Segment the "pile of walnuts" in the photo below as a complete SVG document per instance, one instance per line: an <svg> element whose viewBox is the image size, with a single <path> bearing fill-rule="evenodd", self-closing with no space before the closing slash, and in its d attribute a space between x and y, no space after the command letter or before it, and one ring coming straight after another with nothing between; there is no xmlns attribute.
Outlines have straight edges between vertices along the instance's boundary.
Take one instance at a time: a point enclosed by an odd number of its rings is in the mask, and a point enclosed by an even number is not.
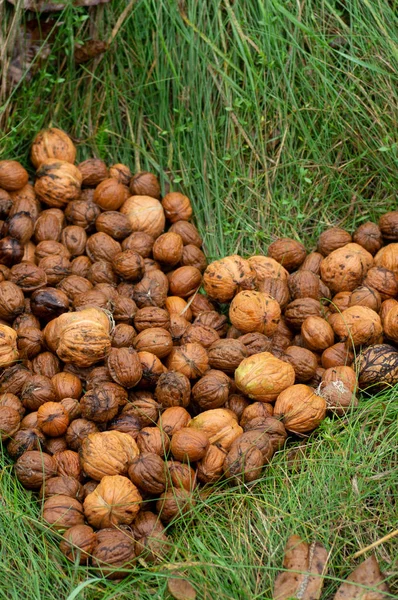
<svg viewBox="0 0 398 600"><path fill-rule="evenodd" d="M192 509L198 484L212 484L224 477L248 483L258 478L275 452L283 447L288 435L308 435L330 412L342 415L357 404L357 389L395 385L398 378L398 211L384 215L378 224L364 223L352 235L343 229L331 228L320 235L316 251L310 253L294 239L279 239L270 245L267 255L226 257L207 265L200 234L192 222L191 200L177 191L163 195L156 175L145 172L133 175L125 164L107 165L100 159L89 159L75 166L76 148L66 133L54 128L39 133L32 144L31 161L37 170L34 185L20 162L0 161L0 437L15 465L15 474L25 488L39 491L44 522L63 534L61 549L70 560L100 566L109 577L119 577L141 556L147 561L161 560L170 547L165 525Z"/></svg>

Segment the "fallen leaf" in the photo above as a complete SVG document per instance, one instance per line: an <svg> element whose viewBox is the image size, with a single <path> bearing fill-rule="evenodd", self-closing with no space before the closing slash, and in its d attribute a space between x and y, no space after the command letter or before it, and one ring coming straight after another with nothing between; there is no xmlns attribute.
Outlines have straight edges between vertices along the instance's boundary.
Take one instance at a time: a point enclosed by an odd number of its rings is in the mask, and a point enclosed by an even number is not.
<svg viewBox="0 0 398 600"><path fill-rule="evenodd" d="M333 600L386 600L386 597L389 592L389 587L385 582L377 561L373 554L371 557L363 562L347 577L346 581L339 588Z"/></svg>
<svg viewBox="0 0 398 600"><path fill-rule="evenodd" d="M189 581L181 577L175 578L168 578L168 590L175 600L196 600L196 592L195 590Z"/></svg>
<svg viewBox="0 0 398 600"><path fill-rule="evenodd" d="M276 578L274 586L273 600L287 600L293 598L300 600L319 600L323 585L323 575L326 573L327 553L326 549L318 542L314 542L310 545L296 535L289 537L286 545L283 566L287 570L279 574Z"/></svg>
<svg viewBox="0 0 398 600"><path fill-rule="evenodd" d="M89 40L84 44L79 46L75 46L74 57L77 64L85 62L103 53L107 50L108 46L106 42L99 40Z"/></svg>
<svg viewBox="0 0 398 600"><path fill-rule="evenodd" d="M54 12L63 10L69 2L70 0L59 1L57 0L24 0L23 5L24 10L31 10L37 12ZM94 6L99 4L103 4L108 2L111 0L74 0L73 4L77 7L80 6ZM15 5L17 2L17 0L8 0L11 4Z"/></svg>

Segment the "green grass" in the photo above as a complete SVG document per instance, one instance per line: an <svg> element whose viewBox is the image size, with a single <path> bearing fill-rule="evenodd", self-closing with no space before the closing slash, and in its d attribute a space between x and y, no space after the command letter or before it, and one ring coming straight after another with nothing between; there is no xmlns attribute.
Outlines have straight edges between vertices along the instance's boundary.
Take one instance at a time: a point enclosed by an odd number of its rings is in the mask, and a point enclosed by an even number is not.
<svg viewBox="0 0 398 600"><path fill-rule="evenodd" d="M59 15L51 56L31 80L22 82L10 95L0 84L0 158L18 158L29 167L29 143L39 128L52 124L68 130L78 143L80 160L96 155L110 163L124 161L134 170L149 169L191 198L209 258L235 253L265 252L270 241L283 234L300 239L310 247L325 227L338 224L352 231L360 223L396 208L397 170L398 3L393 0L306 0L255 0L248 2L221 0L168 2L118 0L91 11L67 9ZM90 599L99 598L167 598L166 581L179 564L198 590L198 598L270 598L275 571L280 567L286 538L293 533L323 542L332 553L324 600L331 598L338 585L358 562L351 555L397 528L396 448L397 392L393 390L372 400L362 399L359 409L346 420L326 420L306 448L305 460L291 471L284 451L274 458L260 483L245 489L218 487L204 500L199 500L191 516L180 520L170 531L176 546L167 563L154 568L139 567L125 582L115 585L67 564L58 553L55 535L42 530L35 500L18 486L6 461L2 463L0 526L0 598ZM15 14L8 4L0 1L0 68L5 69L23 12ZM73 44L94 35L112 41L108 52L101 58L77 68L72 61ZM396 542L392 540L376 548L376 555L391 584L391 597L397 594ZM125 19L117 21L126 6Z"/></svg>

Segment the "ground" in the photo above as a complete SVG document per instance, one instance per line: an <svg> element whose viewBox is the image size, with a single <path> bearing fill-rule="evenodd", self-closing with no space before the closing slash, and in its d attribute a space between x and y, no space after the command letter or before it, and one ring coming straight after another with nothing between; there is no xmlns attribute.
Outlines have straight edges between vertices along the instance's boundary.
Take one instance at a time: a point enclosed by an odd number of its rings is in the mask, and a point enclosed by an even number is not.
<svg viewBox="0 0 398 600"><path fill-rule="evenodd" d="M11 92L6 93L3 82L0 109L0 158L18 158L33 172L28 160L29 143L39 128L51 124L69 131L78 144L79 160L95 155L109 163L124 162L134 170L154 170L165 184L190 196L209 260L237 251L245 256L266 251L268 244L282 234L302 241L311 249L321 231L336 224L352 232L357 225L396 208L397 156L398 3L394 0L275 0L236 2L232 0L116 1L91 11L68 9L58 16L50 54L32 79L23 81ZM397 391L392 388L373 398L362 397L358 409L344 419L328 418L295 457L280 451L257 484L240 488L218 486L170 530L176 545L167 562L154 568L141 565L121 584L106 582L98 574L66 564L57 547L57 536L46 531L38 519L39 507L34 498L18 486L6 459L2 460L0 528L1 598L66 599L167 598L166 581L178 567L196 587L199 599L238 599L271 598L274 575L280 566L287 537L295 532L308 541L318 539L331 552L324 599L331 599L340 582L359 562L352 555L397 528ZM23 13L0 1L0 59L4 74L9 49L15 43ZM105 55L77 67L73 61L73 46L91 37L109 41L111 47ZM397 595L396 544L393 539L376 547L376 556L391 586L391 599Z"/></svg>

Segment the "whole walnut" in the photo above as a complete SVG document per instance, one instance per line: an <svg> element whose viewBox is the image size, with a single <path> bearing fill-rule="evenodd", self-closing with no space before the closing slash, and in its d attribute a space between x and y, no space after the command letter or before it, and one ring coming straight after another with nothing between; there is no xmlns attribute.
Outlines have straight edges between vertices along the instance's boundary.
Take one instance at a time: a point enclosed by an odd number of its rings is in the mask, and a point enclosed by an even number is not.
<svg viewBox="0 0 398 600"><path fill-rule="evenodd" d="M345 344L340 342L340 343L335 344L324 351L321 358L322 366L326 369L332 367L345 365L350 366L354 358L354 354L351 348Z"/></svg>
<svg viewBox="0 0 398 600"><path fill-rule="evenodd" d="M66 431L69 424L69 417L63 406L58 402L46 402L38 407L38 413L37 417L38 421L38 428L46 435L50 437L57 437L63 435Z"/></svg>
<svg viewBox="0 0 398 600"><path fill-rule="evenodd" d="M274 416L281 420L287 430L296 433L305 433L311 431L316 428L325 417L326 413L326 403L325 399L317 395L311 387L302 384L298 384L289 387L279 394L274 407Z"/></svg>
<svg viewBox="0 0 398 600"><path fill-rule="evenodd" d="M168 435L158 427L151 427L146 427L142 428L137 437L137 445L141 453L147 452L154 453L162 457L169 451L170 441Z"/></svg>
<svg viewBox="0 0 398 600"><path fill-rule="evenodd" d="M152 425L156 423L159 417L159 412L160 406L154 399L151 393L146 391L141 391L130 394L130 402L123 408L123 412L137 417L141 422L143 426Z"/></svg>
<svg viewBox="0 0 398 600"><path fill-rule="evenodd" d="M196 480L196 474L193 468L188 465L187 463L183 463L175 460L169 460L167 463L168 472L173 488L183 489L189 492L193 491L195 489L197 481Z"/></svg>
<svg viewBox="0 0 398 600"><path fill-rule="evenodd" d="M316 356L308 349L295 346L289 346L285 351L283 359L293 366L295 373L296 381L301 382L309 381L315 374L318 363Z"/></svg>
<svg viewBox="0 0 398 600"><path fill-rule="evenodd" d="M276 330L279 319L281 315L281 310L278 302L268 295L264 293L255 291L242 291L235 296L231 303L229 311L229 315L231 322L236 328L244 333L257 331L266 335L272 335Z"/></svg>
<svg viewBox="0 0 398 600"><path fill-rule="evenodd" d="M304 270L313 272L314 274L319 275L320 271L320 265L323 259L323 255L318 252L310 252L306 257L299 270Z"/></svg>
<svg viewBox="0 0 398 600"><path fill-rule="evenodd" d="M219 339L219 335L217 331L211 327L206 326L199 323L192 323L186 330L181 339L181 344L192 343L198 343L207 349L215 342Z"/></svg>
<svg viewBox="0 0 398 600"><path fill-rule="evenodd" d="M398 380L398 353L395 347L387 344L377 344L364 349L358 357L356 364L358 371L358 379L359 387L362 391L370 387L372 391L376 390L389 388L397 384Z"/></svg>
<svg viewBox="0 0 398 600"><path fill-rule="evenodd" d="M96 533L97 542L92 552L92 561L93 565L101 569L102 573L109 579L120 579L127 576L135 563L136 558L135 547L135 540L128 532L111 528L109 529L102 529Z"/></svg>
<svg viewBox="0 0 398 600"><path fill-rule="evenodd" d="M172 223L183 220L183 221L187 221L191 218L193 213L192 208L190 201L187 197L180 193L176 192L172 192L165 195L162 200L162 205L165 212L166 218Z"/></svg>
<svg viewBox="0 0 398 600"><path fill-rule="evenodd" d="M138 384L142 376L142 369L140 360L136 351L131 347L127 348L112 348L107 358L107 363L109 371L113 380L120 385L127 388L131 388Z"/></svg>
<svg viewBox="0 0 398 600"><path fill-rule="evenodd" d="M231 339L220 339L210 346L208 350L208 358L211 368L218 369L227 373L233 373L237 367L241 364L242 360L246 358L249 354L244 344L238 339L235 340Z"/></svg>
<svg viewBox="0 0 398 600"><path fill-rule="evenodd" d="M190 401L191 391L191 387L189 379L186 375L181 372L175 371L168 371L160 376L157 383L155 393L156 400L165 408L172 407L187 407Z"/></svg>
<svg viewBox="0 0 398 600"><path fill-rule="evenodd" d="M244 344L248 353L248 356L262 352L271 350L272 343L270 338L263 334L258 332L251 332L253 333L248 333L239 337L239 341Z"/></svg>
<svg viewBox="0 0 398 600"><path fill-rule="evenodd" d="M24 487L28 489L39 489L45 480L56 476L57 472L56 462L54 460L51 456L41 451L35 450L31 450L23 453L18 459L15 464L15 470L17 478Z"/></svg>
<svg viewBox="0 0 398 600"><path fill-rule="evenodd" d="M63 535L63 539L60 543L60 550L71 562L80 564L81 565L87 564L96 545L97 541L96 535L93 529L86 525L75 525L67 530Z"/></svg>
<svg viewBox="0 0 398 600"><path fill-rule="evenodd" d="M79 400L72 398L62 398L64 399L60 400L60 404L63 406L67 413L69 417L69 421L71 421L80 417L81 415L81 410Z"/></svg>
<svg viewBox="0 0 398 600"><path fill-rule="evenodd" d="M17 410L8 406L0 406L0 440L4 441L12 437L18 430L20 426L21 416Z"/></svg>
<svg viewBox="0 0 398 600"><path fill-rule="evenodd" d="M126 187L113 178L107 178L100 182L95 189L94 193L93 200L100 208L106 211L115 211L119 209L127 198L128 196L128 191Z"/></svg>
<svg viewBox="0 0 398 600"><path fill-rule="evenodd" d="M61 495L56 495L49 498L44 502L42 510L42 516L43 520L55 529L61 531L77 525L83 525L84 521L83 506L79 501L69 496Z"/></svg>
<svg viewBox="0 0 398 600"><path fill-rule="evenodd" d="M0 239L0 264L4 265L9 267L19 262L23 259L24 255L24 247L20 241L11 237L7 236Z"/></svg>
<svg viewBox="0 0 398 600"><path fill-rule="evenodd" d="M80 401L81 411L82 416L97 423L104 423L115 417L119 408L119 399L117 393L117 385L110 383L106 383L101 386L95 387L86 392L82 397Z"/></svg>
<svg viewBox="0 0 398 600"><path fill-rule="evenodd" d="M268 352L264 352L244 359L235 372L235 382L238 388L246 395L255 400L259 401L268 402L276 399L281 392L288 387L293 385L295 378L295 371L291 365L278 359Z"/></svg>
<svg viewBox="0 0 398 600"><path fill-rule="evenodd" d="M0 368L4 367L9 366L16 361L19 357L19 353L17 347L17 333L10 327L6 325L0 324Z"/></svg>
<svg viewBox="0 0 398 600"><path fill-rule="evenodd" d="M286 323L292 329L300 330L303 323L308 316L321 316L323 311L322 306L319 301L312 298L298 298L287 305L284 315Z"/></svg>
<svg viewBox="0 0 398 600"><path fill-rule="evenodd" d="M191 419L191 416L186 409L181 406L173 406L168 408L161 414L156 425L170 437L179 430L187 426Z"/></svg>
<svg viewBox="0 0 398 600"><path fill-rule="evenodd" d="M140 509L142 498L136 486L126 477L118 475L104 476L93 492L87 495L84 501L84 514L89 524L98 529L110 527L117 527L130 524L134 519Z"/></svg>
<svg viewBox="0 0 398 600"><path fill-rule="evenodd" d="M272 416L273 410L271 405L267 403L261 402L255 402L248 405L243 412L240 420L240 424L243 428L252 420L261 418L266 419Z"/></svg>
<svg viewBox="0 0 398 600"><path fill-rule="evenodd" d="M112 347L117 348L127 348L131 347L136 333L135 329L131 326L127 324L123 323L118 323L111 334Z"/></svg>
<svg viewBox="0 0 398 600"><path fill-rule="evenodd" d="M130 185L130 191L133 196L136 195L141 196L139 195L149 196L153 198L159 199L161 191L159 182L156 176L152 173L143 171L136 174L132 177L129 183Z"/></svg>
<svg viewBox="0 0 398 600"><path fill-rule="evenodd" d="M23 407L22 403L18 398L18 397L11 393L5 393L0 395L0 407L8 407L14 409L18 413L20 418L24 417L25 412L25 408Z"/></svg>
<svg viewBox="0 0 398 600"><path fill-rule="evenodd" d="M149 234L155 239L164 231L165 223L165 216L163 208L160 202L156 199L147 195L133 195L124 202L119 211L128 217L133 231L142 231Z"/></svg>
<svg viewBox="0 0 398 600"><path fill-rule="evenodd" d="M206 293L210 299L220 302L229 302L235 295L237 291L254 289L256 276L254 271L249 262L237 255L232 255L212 263L207 267L203 276L203 286Z"/></svg>
<svg viewBox="0 0 398 600"><path fill-rule="evenodd" d="M104 431L90 434L82 440L81 447L81 464L84 471L90 478L100 481L106 475L122 475L126 473L129 465L140 452L135 441L129 435L116 431Z"/></svg>
<svg viewBox="0 0 398 600"><path fill-rule="evenodd" d="M154 242L152 251L154 259L164 265L171 267L176 265L181 261L183 253L183 242L181 236L172 232L168 232L159 236Z"/></svg>
<svg viewBox="0 0 398 600"><path fill-rule="evenodd" d="M114 178L124 185L129 186L132 175L129 167L123 164L118 163L113 165L109 169L109 176Z"/></svg>
<svg viewBox="0 0 398 600"><path fill-rule="evenodd" d="M5 222L2 231L2 236L9 236L17 240L23 245L27 244L33 235L34 227L34 223L30 214L25 211L21 211L16 213Z"/></svg>
<svg viewBox="0 0 398 600"><path fill-rule="evenodd" d="M202 281L202 275L198 268L190 266L182 266L175 270L171 275L169 282L170 290L171 294L185 298L186 298L195 293L200 286Z"/></svg>
<svg viewBox="0 0 398 600"><path fill-rule="evenodd" d="M117 211L106 211L99 215L95 222L95 226L98 232L106 233L116 240L119 241L125 240L131 233L131 225L126 215L124 215ZM122 243L122 249L124 250L128 249L137 250L135 247L123 247Z"/></svg>
<svg viewBox="0 0 398 600"><path fill-rule="evenodd" d="M218 408L224 406L228 398L230 390L230 383L229 378L223 371L212 371L212 372L202 377L192 388L192 397L201 410L206 410Z"/></svg>
<svg viewBox="0 0 398 600"><path fill-rule="evenodd" d="M288 283L290 294L293 300L300 298L312 298L319 301L323 296L321 288L321 281L318 275L308 270L301 269L289 276Z"/></svg>
<svg viewBox="0 0 398 600"><path fill-rule="evenodd" d="M61 240L63 244L68 250L72 257L76 257L85 253L86 244L87 240L87 235L85 230L81 227L75 225L71 225L66 227L62 231L61 236Z"/></svg>
<svg viewBox="0 0 398 600"><path fill-rule="evenodd" d="M128 475L133 483L145 492L159 496L166 489L166 466L164 461L158 454L152 453L142 453L133 460L128 470Z"/></svg>
<svg viewBox="0 0 398 600"><path fill-rule="evenodd" d="M350 306L350 302L351 296L351 292L347 291L338 292L331 300L329 307L332 313L337 312L341 312Z"/></svg>
<svg viewBox="0 0 398 600"><path fill-rule="evenodd" d="M200 248L202 247L203 241L196 227L191 223L187 221L178 221L173 223L169 229L169 231L176 233L181 236L184 245L192 244Z"/></svg>
<svg viewBox="0 0 398 600"><path fill-rule="evenodd" d="M29 177L27 172L22 166L19 162L12 160L2 160L0 163L0 188L9 192L12 191L19 190L25 186L28 182Z"/></svg>
<svg viewBox="0 0 398 600"><path fill-rule="evenodd" d="M114 213L116 214L125 218L126 218L129 224L130 234L123 240L122 245L123 250L131 249L137 252L144 258L149 258L152 254L152 250L154 242L154 238L149 234L144 232L138 231L131 233L131 227L130 223L125 215L121 215L121 213ZM111 213L104 213L107 214L113 214Z"/></svg>
<svg viewBox="0 0 398 600"><path fill-rule="evenodd" d="M352 242L352 237L348 232L340 228L336 227L328 229L322 233L319 237L317 245L317 251L324 256L328 256L332 252L349 244Z"/></svg>
<svg viewBox="0 0 398 600"><path fill-rule="evenodd" d="M20 288L12 282L6 281L2 281L0 284L0 319L7 321L11 321L24 311L24 297Z"/></svg>
<svg viewBox="0 0 398 600"><path fill-rule="evenodd" d="M135 338L133 344L134 348L139 352L150 352L160 358L164 358L169 355L173 348L173 341L170 332L160 327L153 327L140 332Z"/></svg>
<svg viewBox="0 0 398 600"><path fill-rule="evenodd" d="M163 307L166 301L169 285L168 280L165 274L158 270L154 270L144 276L139 283L135 285L134 292L134 300L139 308L156 306Z"/></svg>
<svg viewBox="0 0 398 600"><path fill-rule="evenodd" d="M203 376L208 369L209 365L209 358L205 349L197 343L188 343L179 347L175 347L170 353L167 358L167 368L172 371L178 371L185 375L190 379L194 379Z"/></svg>
<svg viewBox="0 0 398 600"><path fill-rule="evenodd" d="M78 418L73 420L70 424L66 432L66 440L69 448L76 451L80 449L82 442L89 434L98 432L98 429L94 422L82 418Z"/></svg>
<svg viewBox="0 0 398 600"><path fill-rule="evenodd" d="M383 301L379 312L379 315L381 319L383 325L386 318L391 309L396 307L398 303L398 301L394 299L390 298L390 299Z"/></svg>
<svg viewBox="0 0 398 600"><path fill-rule="evenodd" d="M223 467L226 455L226 452L214 445L209 445L204 456L197 464L197 472L198 480L202 483L215 483L223 476Z"/></svg>
<svg viewBox="0 0 398 600"><path fill-rule="evenodd" d="M225 404L225 408L230 410L236 414L239 420L241 418L244 411L250 404L248 399L242 394L234 393L229 395L227 402Z"/></svg>
<svg viewBox="0 0 398 600"><path fill-rule="evenodd" d="M126 251L119 252L114 255L112 261L112 266L115 273L127 281L136 281L141 279L144 275L144 260L138 253L133 250L124 250Z"/></svg>
<svg viewBox="0 0 398 600"><path fill-rule="evenodd" d="M137 331L140 332L147 329L155 327L156 328L162 328L168 330L170 325L170 316L167 310L155 306L153 307L146 307L139 309L136 313L134 317L134 325Z"/></svg>
<svg viewBox="0 0 398 600"><path fill-rule="evenodd" d="M232 478L238 481L242 481L246 483L254 481L260 477L264 463L263 453L258 448L250 442L246 442L242 441L238 438L234 443L225 458L223 466L224 475L228 478Z"/></svg>
<svg viewBox="0 0 398 600"><path fill-rule="evenodd" d="M92 262L103 260L111 263L116 255L121 252L121 247L119 243L110 236L102 232L97 232L88 238L86 246L86 253Z"/></svg>
<svg viewBox="0 0 398 600"><path fill-rule="evenodd" d="M183 247L182 253L181 264L184 266L192 266L198 269L202 272L205 270L208 264L205 254L196 246L192 244Z"/></svg>
<svg viewBox="0 0 398 600"><path fill-rule="evenodd" d="M199 324L214 329L218 333L220 337L224 337L227 331L228 327L228 322L226 316L221 314L214 310L201 312L195 319L194 324Z"/></svg>
<svg viewBox="0 0 398 600"><path fill-rule="evenodd" d="M142 373L142 377L140 381L140 387L143 389L153 388L157 385L158 380L162 373L166 372L167 369L156 355L150 352L144 351L140 351L138 354L141 363Z"/></svg>
<svg viewBox="0 0 398 600"><path fill-rule="evenodd" d="M305 319L301 327L301 334L307 348L315 352L320 352L333 345L334 341L334 333L332 328L326 320L316 316L310 316Z"/></svg>
<svg viewBox="0 0 398 600"><path fill-rule="evenodd" d="M374 223L370 222L366 222L357 228L353 235L353 241L358 244L365 248L370 254L375 255L379 251L383 244L382 233L379 227Z"/></svg>
<svg viewBox="0 0 398 600"><path fill-rule="evenodd" d="M353 306L343 311L341 314L338 313L334 315L336 318L333 323L333 329L337 336L343 341L350 345L358 346L363 344L368 345L378 343L383 331L380 317L375 311L363 306ZM384 327L386 328L385 322Z"/></svg>
<svg viewBox="0 0 398 600"><path fill-rule="evenodd" d="M256 286L258 291L266 294L271 297L279 304L282 309L289 303L291 299L288 285L286 280L284 279L272 277L267 277L267 278L260 280Z"/></svg>
<svg viewBox="0 0 398 600"><path fill-rule="evenodd" d="M30 376L23 386L20 398L25 408L31 411L37 410L41 406L48 402L54 403L56 400L55 392L50 378L36 374Z"/></svg>
<svg viewBox="0 0 398 600"><path fill-rule="evenodd" d="M222 408L205 411L196 416L189 422L188 426L202 431L207 435L209 442L226 451L228 451L234 440L243 433L243 429L238 424L237 418L236 414L229 410Z"/></svg>
<svg viewBox="0 0 398 600"><path fill-rule="evenodd" d="M35 191L39 199L47 205L51 207L58 208L64 207L67 203L78 199L80 194L82 179L81 173L75 166L68 162L51 158L42 162L36 173Z"/></svg>
<svg viewBox="0 0 398 600"><path fill-rule="evenodd" d="M190 492L182 488L174 488L171 490L167 491L162 494L156 504L156 509L161 520L166 523L170 522L178 517L188 513L194 506L195 502Z"/></svg>
<svg viewBox="0 0 398 600"><path fill-rule="evenodd" d="M300 267L306 256L306 252L305 247L301 243L289 238L280 238L271 244L268 249L268 256L272 258L282 265L288 272L293 271Z"/></svg>
<svg viewBox="0 0 398 600"><path fill-rule="evenodd" d="M69 136L62 130L55 128L49 128L39 132L34 139L32 144L30 157L33 164L37 169L48 159L57 159L73 163L75 162L76 154L76 148Z"/></svg>
<svg viewBox="0 0 398 600"><path fill-rule="evenodd" d="M84 161L78 164L77 166L82 176L82 187L94 187L99 185L103 180L107 179L108 175L108 170L105 164L101 159L92 158Z"/></svg>
<svg viewBox="0 0 398 600"><path fill-rule="evenodd" d="M354 243L349 243L343 247L333 251L321 262L321 277L323 281L330 289L333 294L342 291L353 291L362 281L367 272L373 265L373 256L361 246Z"/></svg>
<svg viewBox="0 0 398 600"><path fill-rule="evenodd" d="M383 326L385 337L394 342L398 342L398 303L389 309L384 316L383 322Z"/></svg>
<svg viewBox="0 0 398 600"><path fill-rule="evenodd" d="M46 286L48 281L46 271L42 268L30 262L22 262L11 267L9 280L20 288L24 292L31 292Z"/></svg>
<svg viewBox="0 0 398 600"><path fill-rule="evenodd" d="M362 285L357 288L351 293L349 305L352 306L364 306L369 308L375 311L375 312L379 312L381 307L381 296L377 290L366 285Z"/></svg>
<svg viewBox="0 0 398 600"><path fill-rule="evenodd" d="M398 276L398 243L389 243L388 245L381 248L377 253L374 258L374 266L383 267L392 271Z"/></svg>
<svg viewBox="0 0 398 600"><path fill-rule="evenodd" d="M129 435L134 439L136 439L142 427L142 422L135 416L127 413L123 413L118 415L107 424L107 429L110 431L119 431L125 433Z"/></svg>
<svg viewBox="0 0 398 600"><path fill-rule="evenodd" d="M82 502L84 498L84 489L81 483L73 477L64 475L53 477L45 481L41 487L39 496L44 499L61 494L74 498L80 502Z"/></svg>
<svg viewBox="0 0 398 600"><path fill-rule="evenodd" d="M18 395L21 391L24 385L31 375L31 371L26 368L23 364L17 364L10 367L4 368L3 367L2 372L0 375L0 394L9 393Z"/></svg>
<svg viewBox="0 0 398 600"><path fill-rule="evenodd" d="M190 324L185 318L176 314L172 314L170 318L170 333L172 337L174 347L175 346L180 346L181 342L183 336L187 330Z"/></svg>
<svg viewBox="0 0 398 600"><path fill-rule="evenodd" d="M91 264L92 264L90 260L87 256L79 256L72 260L71 265L71 271L73 275L77 275L83 277L87 277Z"/></svg>
<svg viewBox="0 0 398 600"><path fill-rule="evenodd" d="M70 201L65 210L65 218L73 225L81 227L87 231L93 228L95 223L101 212L100 207L91 200L82 200Z"/></svg>
<svg viewBox="0 0 398 600"><path fill-rule="evenodd" d="M79 399L82 393L82 386L81 382L77 376L66 372L62 372L55 375L51 380L57 400L59 401L65 398L74 398Z"/></svg>
<svg viewBox="0 0 398 600"><path fill-rule="evenodd" d="M250 266L254 271L257 285L266 279L271 278L279 279L286 282L288 277L288 272L285 267L280 264L277 260L268 256L256 255L249 258L248 262Z"/></svg>
<svg viewBox="0 0 398 600"><path fill-rule="evenodd" d="M46 240L60 241L61 234L64 224L64 214L60 209L54 208L42 211L34 225L34 238L36 243Z"/></svg>
<svg viewBox="0 0 398 600"><path fill-rule="evenodd" d="M363 281L363 284L377 291L380 295L382 301L387 299L396 297L398 294L398 280L395 274L392 270L380 266L376 266L369 269Z"/></svg>
<svg viewBox="0 0 398 600"><path fill-rule="evenodd" d="M40 260L38 265L45 273L46 278L49 286L54 286L58 284L65 277L71 274L71 266L70 262L66 257L58 255L51 255L53 256L48 256Z"/></svg>
<svg viewBox="0 0 398 600"><path fill-rule="evenodd" d="M57 474L60 476L69 476L73 477L79 481L83 480L82 479L82 473L78 453L68 449L67 449L53 453L53 457L56 462L57 466Z"/></svg>

